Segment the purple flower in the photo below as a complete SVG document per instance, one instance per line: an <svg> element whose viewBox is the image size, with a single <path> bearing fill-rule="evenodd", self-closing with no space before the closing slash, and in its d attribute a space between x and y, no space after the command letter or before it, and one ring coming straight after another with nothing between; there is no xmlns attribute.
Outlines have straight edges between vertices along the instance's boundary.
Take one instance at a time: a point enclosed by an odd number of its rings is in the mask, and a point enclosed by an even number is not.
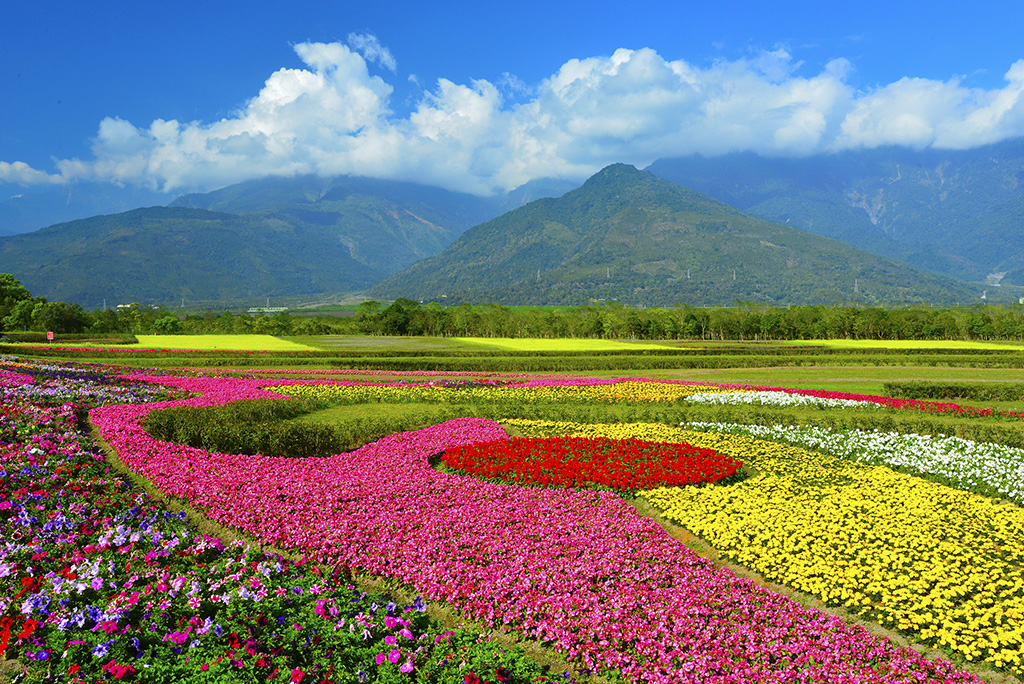
<svg viewBox="0 0 1024 684"><path fill-rule="evenodd" d="M106 656L109 651L110 647L115 643L116 639L112 639L107 642L97 645L92 651L92 655L95 657L102 657Z"/></svg>

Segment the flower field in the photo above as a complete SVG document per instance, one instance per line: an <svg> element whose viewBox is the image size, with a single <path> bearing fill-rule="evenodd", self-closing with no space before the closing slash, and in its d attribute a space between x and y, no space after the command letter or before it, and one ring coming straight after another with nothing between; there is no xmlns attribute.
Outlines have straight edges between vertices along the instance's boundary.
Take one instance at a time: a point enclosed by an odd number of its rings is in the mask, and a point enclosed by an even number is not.
<svg viewBox="0 0 1024 684"><path fill-rule="evenodd" d="M1024 463L1019 449L918 436L767 426L555 422L515 417L524 406L682 405L698 397L836 411L923 411L985 421L986 413L951 404L737 385L521 376L429 384L340 383L312 374L297 379L140 373L113 378L98 368L67 370L7 360L0 375L4 400L0 459L4 480L0 510L0 640L33 682L60 674L64 681L439 681L567 681L591 677L634 682L978 682L978 676L943 658L928 658L829 613L807 607L697 555L633 505L634 494L712 545L725 558L948 653L958 663L984 662L1003 677L1024 675L1024 516L1013 481ZM480 404L509 414L499 422L471 416L385 437L349 453L303 458L216 453L152 438L142 425L148 413L175 406L213 407L240 400L289 401L288 396L344 405L423 402ZM428 605L446 605L487 628L498 627L566 656L576 669L556 677L520 651L429 617ZM249 540L231 543L203 531L124 481L74 420L85 414L122 467L162 495ZM349 575L380 577L422 598L408 603L358 589ZM945 478L944 484L896 472L885 463ZM1001 500L971 492L989 486ZM287 557L256 547L271 544Z"/></svg>
<svg viewBox="0 0 1024 684"><path fill-rule="evenodd" d="M733 434L700 433L661 425L562 425L513 421L524 432L682 440L728 454L741 455L763 475L728 488L661 488L641 493L672 519L704 538L727 557L783 583L847 607L882 624L917 633L921 639L960 651L967 660L982 659L1024 673L1024 510L983 497L874 466L843 460L796 447Z"/></svg>

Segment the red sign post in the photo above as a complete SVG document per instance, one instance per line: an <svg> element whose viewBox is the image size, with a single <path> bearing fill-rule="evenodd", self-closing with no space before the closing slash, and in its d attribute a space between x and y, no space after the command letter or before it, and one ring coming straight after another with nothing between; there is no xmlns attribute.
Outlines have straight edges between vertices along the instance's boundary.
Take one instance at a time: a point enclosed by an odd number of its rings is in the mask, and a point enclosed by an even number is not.
<svg viewBox="0 0 1024 684"><path fill-rule="evenodd" d="M53 341L54 339L54 334L52 331L48 331L47 334L47 340L49 341Z"/></svg>

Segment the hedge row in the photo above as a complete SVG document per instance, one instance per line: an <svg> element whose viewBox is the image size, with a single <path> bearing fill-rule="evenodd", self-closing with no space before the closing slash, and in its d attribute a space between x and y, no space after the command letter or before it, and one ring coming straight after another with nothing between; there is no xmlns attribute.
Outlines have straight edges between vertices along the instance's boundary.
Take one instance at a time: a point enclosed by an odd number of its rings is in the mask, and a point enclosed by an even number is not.
<svg viewBox="0 0 1024 684"><path fill-rule="evenodd" d="M432 408L407 411L398 416L371 416L326 424L310 422L289 422L294 418L323 407L314 403L294 400L243 400L216 407L180 407L151 412L142 425L156 439L183 444L219 453L262 454L266 456L299 458L318 457L349 451L393 433L422 428L451 419L481 413L468 406L440 404Z"/></svg>
<svg viewBox="0 0 1024 684"><path fill-rule="evenodd" d="M1018 401L1024 399L1024 384L1018 383L983 382L947 382L925 381L908 381L904 382L887 382L882 386L885 396L932 400L950 400L954 399L980 401Z"/></svg>
<svg viewBox="0 0 1024 684"><path fill-rule="evenodd" d="M58 333L55 337L55 343L68 343L73 342L78 343L87 342L117 344L137 344L139 339L132 333L122 333L100 334L94 333ZM2 334L10 341L18 343L45 343L49 342L46 332L16 331L9 331Z"/></svg>

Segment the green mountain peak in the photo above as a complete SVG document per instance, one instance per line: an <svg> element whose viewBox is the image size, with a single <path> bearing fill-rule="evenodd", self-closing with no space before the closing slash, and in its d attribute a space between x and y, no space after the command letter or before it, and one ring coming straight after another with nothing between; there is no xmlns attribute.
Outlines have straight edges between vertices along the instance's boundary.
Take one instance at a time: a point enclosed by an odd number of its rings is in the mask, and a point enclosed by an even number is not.
<svg viewBox="0 0 1024 684"><path fill-rule="evenodd" d="M405 297L423 300L493 302L508 304L585 304L593 300L615 300L634 305L730 305L737 300L777 304L857 302L871 304L917 301L946 303L973 301L979 294L957 281L923 274L898 263L816 235L754 217L691 190L626 164L615 164L602 169L579 188L559 198L536 202L470 229L440 255L420 262L375 286L370 293L381 298Z"/></svg>

